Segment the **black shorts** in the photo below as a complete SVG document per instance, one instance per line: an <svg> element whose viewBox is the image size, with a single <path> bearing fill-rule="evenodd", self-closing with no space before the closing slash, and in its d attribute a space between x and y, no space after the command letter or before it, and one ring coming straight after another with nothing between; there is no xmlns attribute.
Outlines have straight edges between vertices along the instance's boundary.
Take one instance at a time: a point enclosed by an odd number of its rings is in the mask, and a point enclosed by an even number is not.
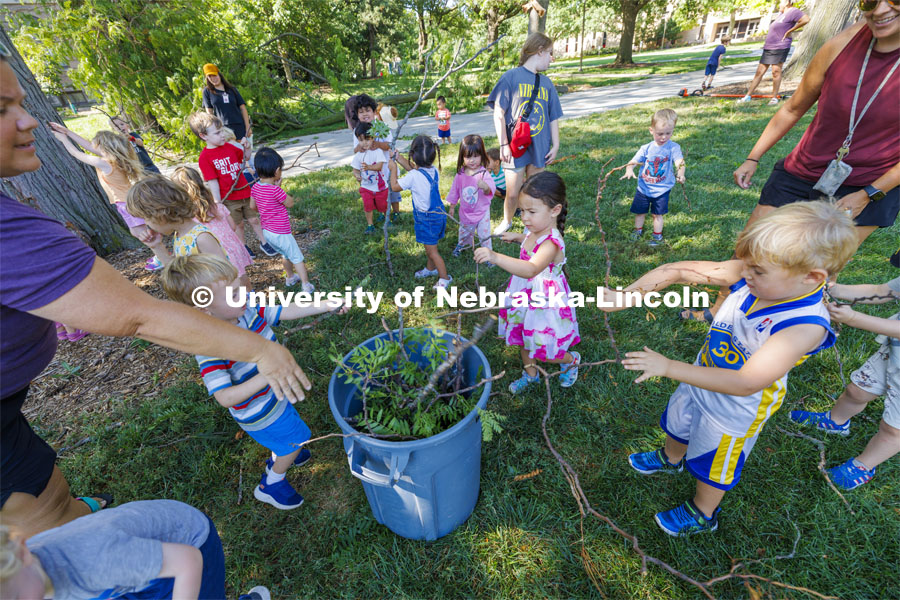
<svg viewBox="0 0 900 600"><path fill-rule="evenodd" d="M823 198L823 194L813 188L816 182L810 182L793 175L785 170L783 158L776 163L770 176L761 189L759 205L778 207L799 201L819 200ZM900 210L900 187L894 187L883 199L868 204L855 220L856 226L868 226L889 227L894 223ZM844 185L838 188L835 197L839 198L848 194L864 189L864 187Z"/></svg>
<svg viewBox="0 0 900 600"><path fill-rule="evenodd" d="M3 420L0 435L0 463L3 467L0 471L0 508L14 491L37 496L44 491L52 474L57 452L34 432L21 412L21 408L25 400L29 387L2 399Z"/></svg>
<svg viewBox="0 0 900 600"><path fill-rule="evenodd" d="M778 64L783 64L786 60L789 54L790 48L784 49L764 49L759 62L761 64L767 65Z"/></svg>

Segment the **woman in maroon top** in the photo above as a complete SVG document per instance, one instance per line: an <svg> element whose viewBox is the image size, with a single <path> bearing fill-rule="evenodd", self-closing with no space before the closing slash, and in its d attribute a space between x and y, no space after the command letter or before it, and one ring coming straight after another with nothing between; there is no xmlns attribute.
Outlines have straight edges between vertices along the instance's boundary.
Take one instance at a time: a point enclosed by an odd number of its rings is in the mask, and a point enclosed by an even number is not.
<svg viewBox="0 0 900 600"><path fill-rule="evenodd" d="M894 68L900 60L900 7L885 0L861 0L860 5L864 18L824 44L814 57L804 74L798 89L774 115L743 163L733 174L738 187L747 189L763 155L779 141L818 100L817 113L798 144L785 159L779 160L761 191L759 203L750 216L747 226L779 206L798 201L819 199L825 194L813 188L837 154L848 134L854 97L867 52L874 40L860 89L856 110L857 127L854 132L850 149L842 161L854 169L834 194L840 206L851 211L856 223L860 244L878 227L888 227L893 224L900 209L900 84L900 68ZM728 291L723 290L714 306L701 312L683 311L682 318L711 320ZM883 81L884 85L864 115L863 110Z"/></svg>
<svg viewBox="0 0 900 600"><path fill-rule="evenodd" d="M53 321L59 321L103 335L138 337L191 354L222 354L227 347L229 359L256 363L277 394L295 403L311 385L286 348L181 304L155 299L130 283L57 221L0 193L0 332L0 487L0 521L27 537L67 522L102 506L95 497L80 502L70 495L68 484L55 463L55 451L33 431L21 411L31 382L52 360L57 347ZM34 132L40 124L23 107L24 93L9 62L10 52L0 43L0 177L9 178L39 169L42 161L37 155ZM47 130L38 135L50 136Z"/></svg>

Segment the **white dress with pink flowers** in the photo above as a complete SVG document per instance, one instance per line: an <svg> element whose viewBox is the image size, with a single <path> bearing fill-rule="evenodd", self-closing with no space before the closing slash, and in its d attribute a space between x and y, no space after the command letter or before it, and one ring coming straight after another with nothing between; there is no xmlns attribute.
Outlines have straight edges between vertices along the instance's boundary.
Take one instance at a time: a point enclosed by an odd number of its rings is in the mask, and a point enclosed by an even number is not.
<svg viewBox="0 0 900 600"><path fill-rule="evenodd" d="M563 358L570 347L580 342L579 331L574 308L568 306L570 290L563 268L566 262L565 258L559 263L551 263L535 277L528 279L512 275L505 291L511 294L524 291L530 297L533 292L542 292L546 299L543 308L528 306L513 306L499 310L499 335L505 339L508 345L525 347L531 358L543 361ZM556 228L537 240L531 253L526 250L525 244L530 234L522 242L519 258L527 261L535 254L543 242L551 242L565 254L565 245L562 236Z"/></svg>

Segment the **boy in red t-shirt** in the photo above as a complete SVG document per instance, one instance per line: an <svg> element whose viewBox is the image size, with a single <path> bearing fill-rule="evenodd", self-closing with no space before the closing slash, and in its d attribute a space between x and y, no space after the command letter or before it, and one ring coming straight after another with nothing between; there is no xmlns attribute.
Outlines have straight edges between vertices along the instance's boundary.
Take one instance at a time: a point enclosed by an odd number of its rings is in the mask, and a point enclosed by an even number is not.
<svg viewBox="0 0 900 600"><path fill-rule="evenodd" d="M194 134L206 143L206 147L200 152L198 163L201 174L215 201L227 208L236 226L235 231L240 239L244 242L244 220L249 223L260 244L260 249L270 257L278 253L267 244L260 224L259 213L250 207L250 188L241 170L245 153L250 149L246 141L242 139L243 149L227 142L222 131L224 125L219 118L204 112L196 112L189 117L188 124ZM253 256L252 251L247 247L248 252Z"/></svg>
<svg viewBox="0 0 900 600"><path fill-rule="evenodd" d="M446 101L444 96L439 96L436 100L437 110L435 118L438 122L438 136L440 143L448 144L451 143L450 121L451 117L451 113L446 107Z"/></svg>

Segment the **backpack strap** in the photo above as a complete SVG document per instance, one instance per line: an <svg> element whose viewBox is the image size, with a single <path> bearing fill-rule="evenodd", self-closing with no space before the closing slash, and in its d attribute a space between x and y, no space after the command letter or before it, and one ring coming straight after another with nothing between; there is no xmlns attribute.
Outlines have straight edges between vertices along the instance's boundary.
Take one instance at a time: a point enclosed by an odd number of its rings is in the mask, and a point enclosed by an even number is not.
<svg viewBox="0 0 900 600"><path fill-rule="evenodd" d="M523 111L522 116L523 120L527 119L530 115L533 109L533 107L540 85L540 75L537 71L535 74L535 79L531 95L528 103Z"/></svg>

